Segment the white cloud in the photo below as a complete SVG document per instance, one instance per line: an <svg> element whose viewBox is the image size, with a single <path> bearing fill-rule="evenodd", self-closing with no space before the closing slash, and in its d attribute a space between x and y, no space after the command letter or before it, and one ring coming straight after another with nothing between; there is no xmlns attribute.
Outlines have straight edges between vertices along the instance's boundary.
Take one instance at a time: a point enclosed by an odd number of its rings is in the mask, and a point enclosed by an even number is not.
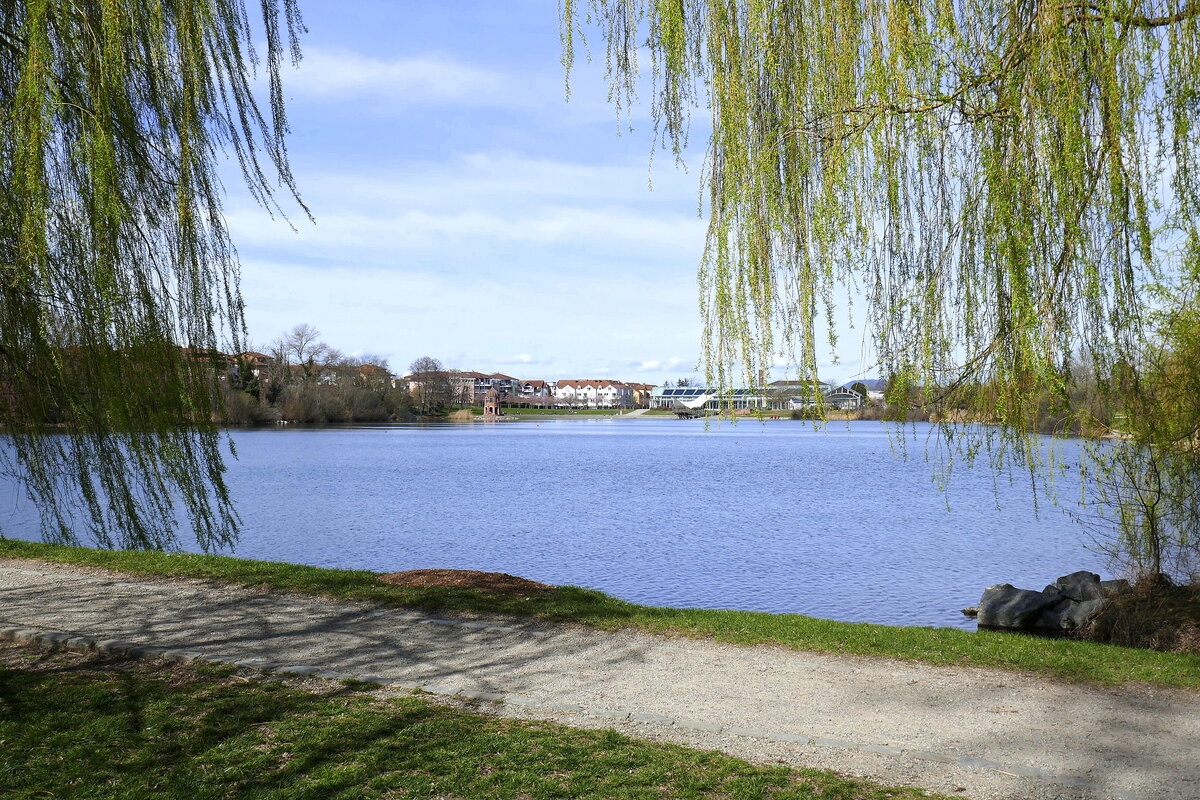
<svg viewBox="0 0 1200 800"><path fill-rule="evenodd" d="M327 342L345 351L378 353L399 369L420 355L432 355L459 369L518 372L517 377L551 379L593 374L620 377L634 372L627 366L648 342L685 352L696 347L699 326L680 323L694 317L694 286L658 282L653 276L626 276L618 281L603 273L576 272L537 280L515 280L482 274L467 282L455 275L356 265L331 268L276 261L246 260L243 265L243 292L247 306L247 319L254 342L265 342L302 321L318 327ZM497 358L488 354L498 352L517 353L512 357Z"/></svg>
<svg viewBox="0 0 1200 800"><path fill-rule="evenodd" d="M387 60L374 58L350 51L308 48L296 73L287 77L287 94L318 100L357 100L372 98L400 104L460 104L490 106L526 105L533 100L526 83L499 72L471 65L455 59L434 55L406 56Z"/></svg>
<svg viewBox="0 0 1200 800"><path fill-rule="evenodd" d="M270 221L262 210L244 201L231 203L226 217L235 242L247 257L289 258L297 261L477 271L482 265L534 275L580 267L627 271L653 264L662 281L693 280L704 239L704 222L695 215L690 182L673 174L660 192L647 192L645 167L626 165L612 167L525 157L509 153L474 153L438 163L415 163L383 173L342 171L302 177L306 197L316 217L316 225L297 219L294 227Z"/></svg>

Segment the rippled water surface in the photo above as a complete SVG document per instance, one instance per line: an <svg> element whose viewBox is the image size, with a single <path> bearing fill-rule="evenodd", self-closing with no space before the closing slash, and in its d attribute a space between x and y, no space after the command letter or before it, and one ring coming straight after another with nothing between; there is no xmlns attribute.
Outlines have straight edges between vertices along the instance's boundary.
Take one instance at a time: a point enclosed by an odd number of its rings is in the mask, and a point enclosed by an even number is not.
<svg viewBox="0 0 1200 800"><path fill-rule="evenodd" d="M1035 589L1076 568L1104 572L1104 557L1085 548L1086 535L1058 509L1043 502L1036 515L1027 477L995 480L989 467L957 468L946 492L939 492L925 454L928 426L909 428L906 460L894 441L895 431L877 422L833 423L823 432L799 422L742 422L705 428L704 422L667 419L577 419L545 422L238 431L234 434L240 459L230 464L229 480L245 523L237 556L380 571L443 567L507 572L550 583L589 586L641 604L794 612L847 621L974 627L958 610L977 601L983 587L1002 581ZM9 496L1 523L8 535L37 539L29 510ZM1059 481L1060 503L1071 504L1076 490L1069 473Z"/></svg>

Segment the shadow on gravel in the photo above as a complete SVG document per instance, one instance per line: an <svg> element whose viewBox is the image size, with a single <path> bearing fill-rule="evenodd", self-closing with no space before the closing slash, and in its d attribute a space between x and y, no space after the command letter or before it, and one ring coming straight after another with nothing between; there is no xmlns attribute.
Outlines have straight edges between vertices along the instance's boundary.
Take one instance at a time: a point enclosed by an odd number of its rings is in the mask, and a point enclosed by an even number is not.
<svg viewBox="0 0 1200 800"><path fill-rule="evenodd" d="M520 692L546 674L556 674L555 664L567 659L599 666L640 660L641 650L632 637L608 636L579 628L545 627L526 622L465 620L430 622L435 617L403 610L251 594L246 592L181 590L176 588L69 582L7 588L4 615L15 623L103 638L120 638L140 644L192 650L211 655L241 659L265 659L283 665L307 665L358 675L376 675L415 683L436 683L474 690Z"/></svg>

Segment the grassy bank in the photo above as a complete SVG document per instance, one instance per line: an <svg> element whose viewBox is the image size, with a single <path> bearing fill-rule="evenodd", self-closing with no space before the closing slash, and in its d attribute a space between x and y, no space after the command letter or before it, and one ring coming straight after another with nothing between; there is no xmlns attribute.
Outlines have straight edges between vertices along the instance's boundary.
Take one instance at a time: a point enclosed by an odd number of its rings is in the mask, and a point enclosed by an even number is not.
<svg viewBox="0 0 1200 800"><path fill-rule="evenodd" d="M506 720L433 703L418 697L383 698L342 686L295 688L271 679L235 677L229 669L162 667L90 659L74 654L41 654L0 645L0 779L9 800L57 797L141 800L150 796L192 800L372 798L684 798L802 800L903 800L927 796L917 790L887 788L821 771L757 766L715 753L637 741L610 731L579 731L547 723Z"/></svg>
<svg viewBox="0 0 1200 800"><path fill-rule="evenodd" d="M940 664L976 666L1034 672L1064 680L1117 684L1133 681L1200 689L1200 656L1143 650L1069 640L1050 640L1003 633L845 623L789 614L648 607L625 602L598 591L564 586L544 594L525 596L490 595L471 590L399 588L381 583L374 572L326 569L283 563L256 561L219 556L99 550L0 539L0 556L37 559L94 566L142 575L161 575L218 580L241 585L447 612L492 613L532 616L550 621L580 623L604 629L632 627L651 632L704 637L737 644L773 644L799 649L855 655L889 657Z"/></svg>
<svg viewBox="0 0 1200 800"><path fill-rule="evenodd" d="M541 416L548 417L571 416L617 416L628 412L633 409L599 409L581 408L577 409L563 408L520 408L507 406L502 409L503 415L514 416Z"/></svg>

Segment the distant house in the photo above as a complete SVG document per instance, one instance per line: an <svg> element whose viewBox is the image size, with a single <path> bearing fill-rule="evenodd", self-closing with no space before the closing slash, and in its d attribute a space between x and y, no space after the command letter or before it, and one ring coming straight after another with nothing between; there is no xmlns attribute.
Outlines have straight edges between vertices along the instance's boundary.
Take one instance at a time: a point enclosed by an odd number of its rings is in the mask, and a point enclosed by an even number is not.
<svg viewBox="0 0 1200 800"><path fill-rule="evenodd" d="M501 403L509 402L519 394L520 382L517 378L499 373L486 374L476 378L474 392L477 398L481 401L487 392L494 389L498 394Z"/></svg>
<svg viewBox="0 0 1200 800"><path fill-rule="evenodd" d="M648 408L650 404L650 400L652 393L656 387L653 385L638 383L628 383L632 397L632 405L637 408Z"/></svg>
<svg viewBox="0 0 1200 800"><path fill-rule="evenodd" d="M847 386L843 386L833 390L826 396L826 402L834 408L841 409L856 409L862 406L868 400L863 395Z"/></svg>
<svg viewBox="0 0 1200 800"><path fill-rule="evenodd" d="M482 373L466 371L452 370L447 373L451 391L452 403L459 406L469 406L475 403L475 382L477 377L484 377Z"/></svg>
<svg viewBox="0 0 1200 800"><path fill-rule="evenodd" d="M651 409L677 410L681 405L696 411L700 406L710 411L727 410L750 412L757 410L791 410L818 404L833 388L823 381L776 381L761 387L738 387L724 388L707 386L655 387L650 394L649 405Z"/></svg>
<svg viewBox="0 0 1200 800"><path fill-rule="evenodd" d="M249 351L238 354L234 359L236 365L244 365L244 367L254 378L262 377L264 372L268 372L274 363L274 359L270 356L263 353L252 351Z"/></svg>
<svg viewBox="0 0 1200 800"><path fill-rule="evenodd" d="M323 365L311 363L300 365L289 365L288 369L293 381L313 381L320 385L337 385L339 377L338 368L332 365Z"/></svg>
<svg viewBox="0 0 1200 800"><path fill-rule="evenodd" d="M545 407L553 404L554 396L550 384L543 380L522 380L520 384L514 401L521 405L537 407Z"/></svg>
<svg viewBox="0 0 1200 800"><path fill-rule="evenodd" d="M385 367L375 364L368 363L357 366L354 371L354 379L357 384L373 386L381 386L396 387L396 377Z"/></svg>
<svg viewBox="0 0 1200 800"><path fill-rule="evenodd" d="M633 405L633 393L628 384L610 379L563 379L556 382L554 389L555 404L564 407L595 408L627 408Z"/></svg>

